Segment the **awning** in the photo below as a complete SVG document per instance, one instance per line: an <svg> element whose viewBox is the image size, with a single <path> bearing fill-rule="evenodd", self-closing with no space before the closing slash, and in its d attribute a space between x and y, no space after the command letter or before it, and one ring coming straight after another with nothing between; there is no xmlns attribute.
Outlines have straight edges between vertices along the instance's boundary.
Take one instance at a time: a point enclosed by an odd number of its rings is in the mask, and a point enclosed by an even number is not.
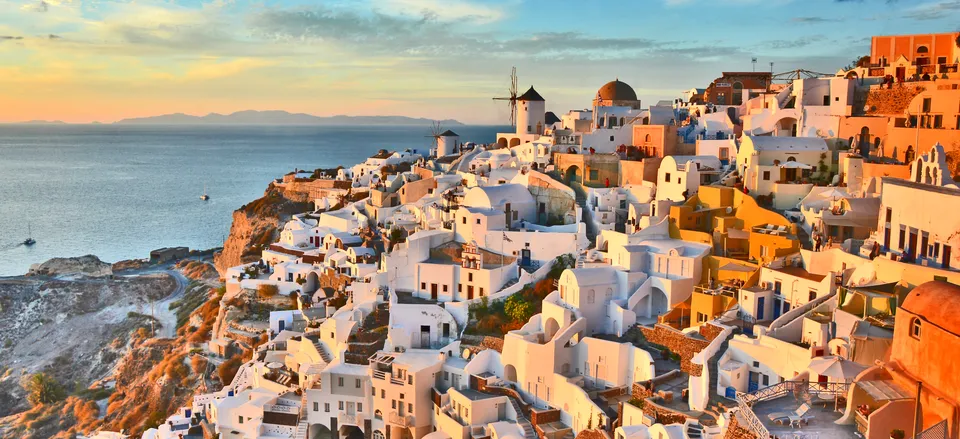
<svg viewBox="0 0 960 439"><path fill-rule="evenodd" d="M729 271L751 273L757 270L753 268L733 263L729 262L719 268L719 271Z"/></svg>
<svg viewBox="0 0 960 439"><path fill-rule="evenodd" d="M856 384L870 395L876 402L908 399L913 399L912 395L902 388L892 380L873 380L871 381L861 381Z"/></svg>
<svg viewBox="0 0 960 439"><path fill-rule="evenodd" d="M811 372L820 375L845 380L851 380L864 371L867 367L855 362L847 360L837 356L828 356L813 359L808 367Z"/></svg>
<svg viewBox="0 0 960 439"><path fill-rule="evenodd" d="M809 170L814 168L809 165L802 163L794 161L789 161L778 165L782 168L787 168L804 169Z"/></svg>

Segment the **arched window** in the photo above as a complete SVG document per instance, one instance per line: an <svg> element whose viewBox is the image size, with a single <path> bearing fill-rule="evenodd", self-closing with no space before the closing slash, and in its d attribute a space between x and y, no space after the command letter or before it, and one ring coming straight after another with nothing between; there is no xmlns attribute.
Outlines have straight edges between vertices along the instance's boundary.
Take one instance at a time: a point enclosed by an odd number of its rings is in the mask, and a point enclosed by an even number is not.
<svg viewBox="0 0 960 439"><path fill-rule="evenodd" d="M912 319L910 327L910 336L916 339L919 340L921 337L922 324L920 319L916 317Z"/></svg>
<svg viewBox="0 0 960 439"><path fill-rule="evenodd" d="M651 136L650 134L646 134L644 137L644 142L645 144L649 144L651 141Z"/></svg>
<svg viewBox="0 0 960 439"><path fill-rule="evenodd" d="M922 45L917 48L917 53L920 54L925 54L929 52L929 50L927 46Z"/></svg>
<svg viewBox="0 0 960 439"><path fill-rule="evenodd" d="M733 100L732 105L738 105L742 104L743 92L742 94L743 88L743 84L738 81L733 83L733 97L732 95Z"/></svg>
<svg viewBox="0 0 960 439"><path fill-rule="evenodd" d="M788 157L787 162L795 162L796 160L796 158L791 156L792 157Z"/></svg>
<svg viewBox="0 0 960 439"><path fill-rule="evenodd" d="M812 290L810 291L809 292L808 301L814 301L817 297L817 292Z"/></svg>
<svg viewBox="0 0 960 439"><path fill-rule="evenodd" d="M384 434L380 431L379 430L375 430L372 437L374 438L372 439L385 439L385 438Z"/></svg>

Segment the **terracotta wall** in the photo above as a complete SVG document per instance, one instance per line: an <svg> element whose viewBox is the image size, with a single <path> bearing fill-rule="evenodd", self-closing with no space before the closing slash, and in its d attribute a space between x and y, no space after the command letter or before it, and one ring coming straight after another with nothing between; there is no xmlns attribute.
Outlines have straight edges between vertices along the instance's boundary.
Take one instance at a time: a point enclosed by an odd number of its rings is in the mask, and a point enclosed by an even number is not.
<svg viewBox="0 0 960 439"><path fill-rule="evenodd" d="M641 161L620 161L620 186L624 186L630 184L642 184L643 181L656 182L658 170L662 159L658 157L645 158Z"/></svg>

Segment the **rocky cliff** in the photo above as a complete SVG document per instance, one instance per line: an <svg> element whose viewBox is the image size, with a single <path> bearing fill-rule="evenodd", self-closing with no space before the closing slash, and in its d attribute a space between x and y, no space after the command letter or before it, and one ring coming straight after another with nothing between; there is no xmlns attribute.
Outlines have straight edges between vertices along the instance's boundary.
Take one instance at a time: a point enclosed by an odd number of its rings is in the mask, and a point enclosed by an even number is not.
<svg viewBox="0 0 960 439"><path fill-rule="evenodd" d="M230 233L223 245L223 250L215 256L214 261L218 272L223 276L228 268L238 265L259 260L261 250L278 240L280 231L284 222L288 220L293 214L309 210L310 203L299 200L291 200L271 184L263 197L245 205L234 212Z"/></svg>

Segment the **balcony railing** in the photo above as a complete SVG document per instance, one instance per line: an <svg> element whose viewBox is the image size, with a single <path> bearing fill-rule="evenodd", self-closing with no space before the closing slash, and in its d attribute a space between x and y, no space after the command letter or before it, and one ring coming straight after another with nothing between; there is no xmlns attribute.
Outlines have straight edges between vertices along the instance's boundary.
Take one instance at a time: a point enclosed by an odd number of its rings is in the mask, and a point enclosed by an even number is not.
<svg viewBox="0 0 960 439"><path fill-rule="evenodd" d="M388 418L388 422L403 427L409 427L413 425L413 420L412 416L408 415L400 415L394 411L389 413Z"/></svg>
<svg viewBox="0 0 960 439"><path fill-rule="evenodd" d="M373 377L376 379L385 380L386 378L386 372L377 370L373 370Z"/></svg>
<svg viewBox="0 0 960 439"><path fill-rule="evenodd" d="M741 419L749 430L753 432L757 438L771 438L769 431L752 410L752 406L758 402L775 399L788 394L808 393L827 394L839 396L845 396L849 389L849 383L812 383L805 381L786 381L776 385L764 388L751 393L738 392L736 398Z"/></svg>
<svg viewBox="0 0 960 439"><path fill-rule="evenodd" d="M363 415L359 413L353 414L341 413L338 414L338 421L340 425L347 425L362 426L363 422Z"/></svg>

